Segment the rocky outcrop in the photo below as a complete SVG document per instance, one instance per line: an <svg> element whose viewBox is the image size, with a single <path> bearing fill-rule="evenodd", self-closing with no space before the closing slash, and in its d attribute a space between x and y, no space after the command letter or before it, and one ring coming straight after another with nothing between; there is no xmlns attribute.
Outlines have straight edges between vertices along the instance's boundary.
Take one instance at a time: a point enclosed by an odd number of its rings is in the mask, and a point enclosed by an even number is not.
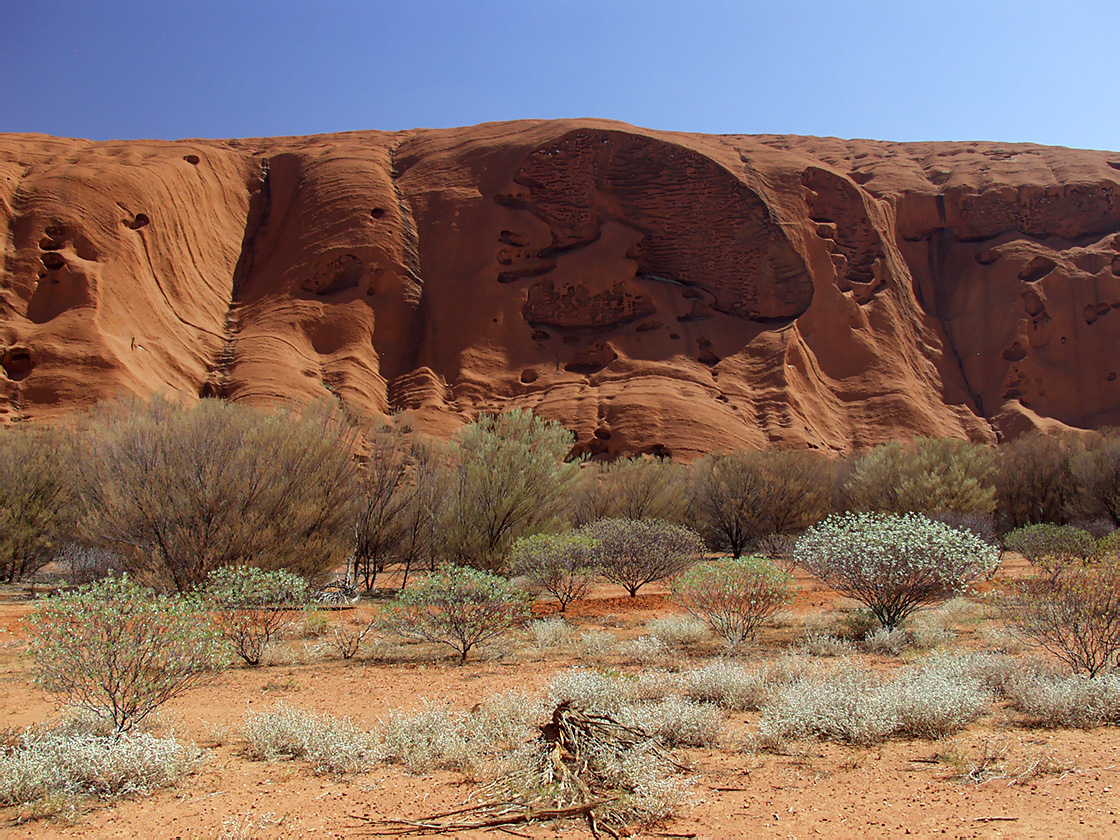
<svg viewBox="0 0 1120 840"><path fill-rule="evenodd" d="M801 137L717 137L649 131L603 120L490 124L466 129L251 140L99 143L26 135L0 135L0 417L8 421L54 417L124 393L220 397L247 403L332 397L362 412L410 409L427 428L444 436L479 413L524 405L573 429L579 450L602 456L643 450L687 458L707 450L772 444L839 450L919 434L991 440L1039 426L1120 424L1118 371L1120 288L1120 155L1017 144L967 143L900 144Z"/></svg>

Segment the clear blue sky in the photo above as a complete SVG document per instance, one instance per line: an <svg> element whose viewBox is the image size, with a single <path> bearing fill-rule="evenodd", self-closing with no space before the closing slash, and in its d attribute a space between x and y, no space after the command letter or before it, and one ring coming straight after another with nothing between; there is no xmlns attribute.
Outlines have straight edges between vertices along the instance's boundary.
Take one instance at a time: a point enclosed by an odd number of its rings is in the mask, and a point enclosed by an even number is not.
<svg viewBox="0 0 1120 840"><path fill-rule="evenodd" d="M340 0L181 0L0 0L0 130L95 138L237 137L464 125L517 118L608 117L648 127L712 133L793 133L899 140L1002 140L1120 150L1120 0L818 0L626 2L572 0L344 2Z"/></svg>

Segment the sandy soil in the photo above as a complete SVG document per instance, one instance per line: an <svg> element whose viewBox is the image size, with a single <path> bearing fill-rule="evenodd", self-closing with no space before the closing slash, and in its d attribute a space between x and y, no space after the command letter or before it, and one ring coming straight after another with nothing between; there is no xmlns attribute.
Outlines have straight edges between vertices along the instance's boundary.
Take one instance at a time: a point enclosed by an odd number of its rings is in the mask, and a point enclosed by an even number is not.
<svg viewBox="0 0 1120 840"><path fill-rule="evenodd" d="M197 742L207 753L199 771L175 787L114 804L93 802L74 821L44 820L21 823L16 809L0 810L1 837L203 838L208 837L350 837L366 829L361 817L412 818L461 806L482 780L449 771L414 777L393 766L341 780L314 776L301 762L257 762L246 759L236 729L245 712L279 703L345 717L372 729L392 709L412 709L427 701L465 710L491 694L513 689L537 691L557 672L579 664L636 671L644 667L613 653L589 662L572 653L537 650L524 630L461 667L432 647L374 645L377 656L344 663L319 650L316 639L293 639L266 668L234 669L163 708L155 727ZM1020 728L999 711L951 739L940 741L893 741L870 749L803 741L780 755L754 752L743 745L758 715L730 714L721 748L685 750L682 757L695 770L694 805L671 822L645 831L641 836L750 837L883 837L900 835L970 837L1120 837L1120 731L1114 729L1047 731ZM18 619L30 610L28 603L0 603L0 709L8 732L60 718L65 712L31 684L30 659ZM605 586L588 601L572 606L568 619L584 630L606 630L624 638L639 636L646 621L675 609L656 588L632 600ZM803 631L804 621L827 612L836 619L853 606L804 579L799 600L777 627L765 629L746 661L773 658ZM518 827L521 837L590 837L586 823L572 822ZM714 641L672 653L665 667L692 667L721 652ZM988 749L1000 753L997 776L979 783L959 779ZM984 627L975 623L957 627L957 644L972 648L984 644ZM864 656L869 667L894 667L899 661ZM1021 573L1014 563L1004 574Z"/></svg>

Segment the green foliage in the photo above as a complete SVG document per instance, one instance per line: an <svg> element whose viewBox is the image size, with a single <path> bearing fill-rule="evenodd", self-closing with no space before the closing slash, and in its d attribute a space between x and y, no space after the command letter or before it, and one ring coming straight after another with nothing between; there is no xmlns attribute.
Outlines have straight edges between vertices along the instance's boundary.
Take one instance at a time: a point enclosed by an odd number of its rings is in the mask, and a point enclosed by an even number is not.
<svg viewBox="0 0 1120 840"><path fill-rule="evenodd" d="M1082 512L1089 517L1103 516L1108 518L1114 526L1120 527L1120 437L1117 429L1113 429L1094 446L1081 453L1075 453L1071 460L1071 469L1080 489Z"/></svg>
<svg viewBox="0 0 1120 840"><path fill-rule="evenodd" d="M590 463L583 465L572 489L571 512L575 524L581 526L603 518L659 519L681 524L687 509L687 475L685 469L669 459L649 456L620 457L605 464Z"/></svg>
<svg viewBox="0 0 1120 840"><path fill-rule="evenodd" d="M751 638L760 624L788 603L794 594L792 576L776 568L769 560L759 557L748 557L724 561L710 562L694 565L674 580L672 590L674 600L690 612L708 623L726 642L729 648L734 648Z"/></svg>
<svg viewBox="0 0 1120 840"><path fill-rule="evenodd" d="M596 554L604 578L625 588L632 597L647 583L667 579L682 572L703 555L704 545L698 534L687 528L658 520L604 519L579 529L579 533L592 539L597 545Z"/></svg>
<svg viewBox="0 0 1120 840"><path fill-rule="evenodd" d="M74 519L68 460L60 455L62 441L54 429L14 427L0 431L0 581L11 583L34 573L46 564L73 530Z"/></svg>
<svg viewBox="0 0 1120 840"><path fill-rule="evenodd" d="M213 612L214 623L238 656L251 666L259 665L267 647L279 638L285 629L298 619L309 600L308 582L297 574L281 569L268 571L249 566L219 568L210 573L202 590L204 601Z"/></svg>
<svg viewBox="0 0 1120 840"><path fill-rule="evenodd" d="M518 540L510 551L508 569L512 574L527 577L533 585L552 595L559 602L562 613L572 601L586 597L600 573L596 556L597 543L590 537L572 531L556 534L540 534Z"/></svg>
<svg viewBox="0 0 1120 840"><path fill-rule="evenodd" d="M359 488L353 557L354 581L360 581L367 591L373 590L377 576L391 563L403 563L407 567L431 559L437 534L436 513L442 488L439 484L439 454L436 447L419 438L407 415L400 415L375 424L366 434L366 446L358 484Z"/></svg>
<svg viewBox="0 0 1120 840"><path fill-rule="evenodd" d="M477 421L462 428L456 436L455 462L448 477L449 495L447 513L442 525L448 557L459 564L491 569L498 567L512 543L555 518L561 511L579 466L564 462L574 442L574 436L558 424L536 417L527 410L516 409L499 415L481 415Z"/></svg>
<svg viewBox="0 0 1120 840"><path fill-rule="evenodd" d="M195 602L179 597L156 596L127 577L108 578L39 604L28 619L37 682L47 691L61 695L64 702L111 722L118 732L130 729L162 704L210 678L211 674L226 663L220 639Z"/></svg>
<svg viewBox="0 0 1120 840"><path fill-rule="evenodd" d="M891 630L924 605L940 601L959 593L968 582L989 574L998 560L998 550L969 532L957 531L918 514L895 514L849 513L830 517L800 538L795 549L795 561L839 592L866 605L884 627Z"/></svg>
<svg viewBox="0 0 1120 840"><path fill-rule="evenodd" d="M1032 564L1051 576L1055 576L1072 564L1084 563L1096 553L1096 543L1088 532L1070 525L1054 525L1047 522L1020 527L1004 536L1004 545L1006 549L1020 553Z"/></svg>
<svg viewBox="0 0 1120 840"><path fill-rule="evenodd" d="M508 581L494 574L473 568L448 565L417 584L402 591L382 613L381 626L402 636L447 645L460 654L460 662L465 662L470 650L479 644L498 637L508 630L514 622L529 617L528 595L518 590Z"/></svg>
<svg viewBox="0 0 1120 840"><path fill-rule="evenodd" d="M995 455L990 447L952 439L916 438L908 448L894 442L872 448L854 457L842 489L850 508L856 510L904 513L908 512L931 513L942 511L953 511L961 513L990 512L995 504Z"/></svg>
<svg viewBox="0 0 1120 840"><path fill-rule="evenodd" d="M1053 435L1032 431L998 448L996 488L997 511L1007 526L1014 527L1043 522L1064 524L1078 507L1079 495L1072 467L1073 461L1083 449L1083 440L1075 433Z"/></svg>
<svg viewBox="0 0 1120 840"><path fill-rule="evenodd" d="M832 467L824 457L806 452L771 450L707 455L694 464L691 472L690 493L692 509L699 518L699 528L713 547L729 549L734 556L741 556L752 541L767 535L799 531L817 522L831 510L833 491Z"/></svg>
<svg viewBox="0 0 1120 840"><path fill-rule="evenodd" d="M187 409L162 400L104 406L88 421L85 455L78 460L81 498L87 513L85 524L91 542L114 550L128 562L130 571L162 587L186 591L198 586L213 569L244 564L292 570L313 579L336 567L353 550L354 433L338 413L313 407L297 418L286 412L250 409L209 399Z"/></svg>
<svg viewBox="0 0 1120 840"><path fill-rule="evenodd" d="M1059 575L1018 581L1003 603L1004 614L1017 633L1048 651L1070 666L1074 672L1095 677L1112 664L1120 663L1120 560L1109 558L1099 562L1064 568Z"/></svg>

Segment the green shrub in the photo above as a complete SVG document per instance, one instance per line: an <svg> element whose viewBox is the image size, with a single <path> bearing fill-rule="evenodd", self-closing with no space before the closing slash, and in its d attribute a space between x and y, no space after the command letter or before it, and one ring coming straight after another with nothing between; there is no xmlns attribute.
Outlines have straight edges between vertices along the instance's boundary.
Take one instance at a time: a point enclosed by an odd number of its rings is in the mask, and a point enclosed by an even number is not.
<svg viewBox="0 0 1120 840"><path fill-rule="evenodd" d="M0 581L11 583L32 574L51 561L52 556L72 533L75 519L73 507L69 459L58 455L64 440L54 428L0 428Z"/></svg>
<svg viewBox="0 0 1120 840"><path fill-rule="evenodd" d="M125 576L101 581L41 603L28 618L36 680L47 691L61 695L65 703L111 722L119 733L130 729L162 704L210 678L225 662L221 641L210 622L192 601L179 597L155 596Z"/></svg>
<svg viewBox="0 0 1120 840"><path fill-rule="evenodd" d="M1020 553L1032 564L1051 576L1055 576L1070 565L1083 563L1094 555L1097 547L1093 538L1086 530L1069 525L1057 525L1049 523L1041 523L1021 527L1008 533L1004 538L1004 545L1006 549Z"/></svg>
<svg viewBox="0 0 1120 840"><path fill-rule="evenodd" d="M793 596L793 576L779 570L767 558L750 557L699 564L691 567L672 582L673 600L706 623L733 649L753 636L759 625L791 601Z"/></svg>
<svg viewBox="0 0 1120 840"><path fill-rule="evenodd" d="M251 666L259 665L268 646L279 639L282 633L299 618L309 599L308 582L298 575L284 570L267 571L254 567L221 567L210 574L202 591L205 602L212 610L214 621L224 639L230 644L237 655Z"/></svg>
<svg viewBox="0 0 1120 840"><path fill-rule="evenodd" d="M1017 581L1002 606L1005 617L1018 634L1030 642L1042 647L1070 666L1074 672L1094 677L1116 662L1120 649L1120 560L1110 559L1088 565L1068 568L1057 576Z"/></svg>
<svg viewBox="0 0 1120 840"><path fill-rule="evenodd" d="M313 579L336 567L352 552L354 537L355 468L352 454L357 442L355 432L336 410L307 406L298 417L287 411L253 409L218 400L203 400L189 409L155 398L148 403L130 402L103 406L87 421L81 455L75 462L84 527L91 542L119 553L132 573L163 588L185 592L200 586L213 569L244 564L291 570Z"/></svg>
<svg viewBox="0 0 1120 840"><path fill-rule="evenodd" d="M831 516L799 538L795 551L796 562L839 592L866 605L884 627L891 630L920 608L958 594L968 583L989 573L998 561L998 550L971 533L956 530L917 514L848 514Z"/></svg>
<svg viewBox="0 0 1120 840"><path fill-rule="evenodd" d="M465 662L470 650L477 645L502 635L517 621L529 616L528 596L503 578L485 571L449 565L415 585L401 592L382 614L382 626L399 635L449 646L459 654L461 662Z"/></svg>
<svg viewBox="0 0 1120 840"><path fill-rule="evenodd" d="M560 611L564 612L569 603L586 597L600 574L596 554L597 543L588 536L574 532L555 534L541 534L517 540L510 552L507 569L513 574L528 578L531 583L554 597L560 605Z"/></svg>
<svg viewBox="0 0 1120 840"><path fill-rule="evenodd" d="M699 536L692 530L659 520L604 519L580 529L579 533L590 538L597 544L596 554L604 578L625 588L632 598L646 584L667 579L682 572L703 555L704 545Z"/></svg>

